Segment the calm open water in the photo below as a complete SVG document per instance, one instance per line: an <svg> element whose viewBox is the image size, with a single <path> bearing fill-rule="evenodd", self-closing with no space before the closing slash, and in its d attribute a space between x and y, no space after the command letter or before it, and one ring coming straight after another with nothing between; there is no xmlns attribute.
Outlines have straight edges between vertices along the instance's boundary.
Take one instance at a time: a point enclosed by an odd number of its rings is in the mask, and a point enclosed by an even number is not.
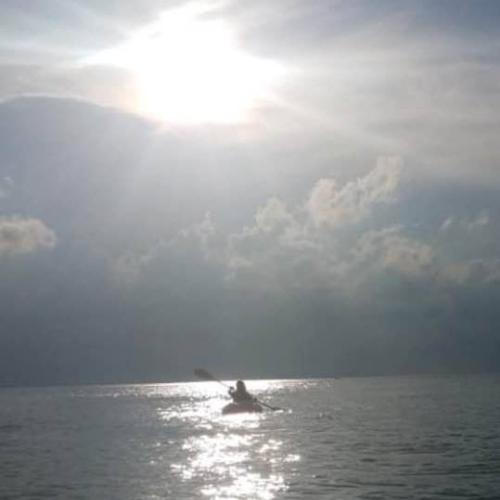
<svg viewBox="0 0 500 500"><path fill-rule="evenodd" d="M198 499L304 499L375 499L500 498L500 375L474 376L367 378L248 382L248 388L267 402L287 408L284 412L266 412L260 415L221 416L220 409L227 401L224 388L212 383L0 389L0 499L6 499Z"/></svg>

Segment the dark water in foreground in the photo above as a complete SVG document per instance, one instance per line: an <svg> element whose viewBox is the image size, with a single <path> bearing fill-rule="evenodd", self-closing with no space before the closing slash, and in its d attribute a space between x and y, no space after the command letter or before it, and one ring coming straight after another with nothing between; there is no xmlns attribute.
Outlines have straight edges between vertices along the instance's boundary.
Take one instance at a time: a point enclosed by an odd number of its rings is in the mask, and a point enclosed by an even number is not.
<svg viewBox="0 0 500 500"><path fill-rule="evenodd" d="M412 377L248 382L249 388L271 404L286 407L288 411L239 416L222 417L219 412L226 400L223 388L212 383L7 389L0 389L0 499L122 499L292 499L373 499L500 498L500 376L457 376L453 377Z"/></svg>

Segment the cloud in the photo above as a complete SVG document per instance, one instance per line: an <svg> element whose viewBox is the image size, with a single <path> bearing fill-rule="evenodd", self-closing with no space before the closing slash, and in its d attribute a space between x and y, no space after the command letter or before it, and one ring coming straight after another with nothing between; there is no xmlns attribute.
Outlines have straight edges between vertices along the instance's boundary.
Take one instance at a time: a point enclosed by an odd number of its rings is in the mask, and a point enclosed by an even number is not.
<svg viewBox="0 0 500 500"><path fill-rule="evenodd" d="M186 241L193 240L198 244L201 249L204 259L208 261L212 258L218 258L220 248L218 238L218 233L211 215L208 211L204 216L203 220L200 222L180 231L176 239L173 240L171 244L174 245L181 240Z"/></svg>
<svg viewBox="0 0 500 500"><path fill-rule="evenodd" d="M117 363L122 377L160 378L167 373L183 373L179 359L189 359L190 366L207 363L207 355L219 366L254 367L261 377L265 366L281 366L285 374L311 373L342 365L358 373L377 368L372 353L381 352L379 368L398 357L405 367L409 344L427 350L429 331L445 332L451 346L458 329L482 332L497 328L499 282L498 193L496 185L487 190L446 182L430 186L409 176L401 180L401 159L380 158L364 176L357 173L368 165L363 159L321 157L326 170L318 171L309 155L300 160L308 164L300 178L289 170L280 175L268 168L273 159L265 154L245 164L242 153L227 156L228 147L200 146L196 140L157 135L153 146L140 124L120 125L122 116L109 121L105 110L95 113L85 105L70 112L88 119L61 119L41 120L61 127L55 131L33 126L31 101L26 101L25 126L12 130L15 107L5 105L9 135L4 140L7 168L0 176L9 175L15 180L15 195L1 201L10 213L25 213L37 220L51 221L65 245L41 259L4 259L0 287L3 316L14 325L5 331L39 332L41 326L47 333L40 337L40 346L48 345L73 370L110 372L109 361ZM336 182L316 211L310 211L310 196L322 178ZM261 351L274 351L278 347L282 356L262 360ZM57 144L54 155L45 153L46 143ZM75 343L65 341L67 332L74 332ZM41 109L58 110L54 102ZM447 217L448 230L438 230ZM446 356L448 343L437 354ZM401 343L388 353L397 337ZM192 357L198 348L201 363ZM280 163L289 168L286 155ZM26 322L14 328L19 317ZM22 351L13 359L24 360ZM72 136L84 138L72 144ZM89 127L96 119L100 128Z"/></svg>
<svg viewBox="0 0 500 500"><path fill-rule="evenodd" d="M405 206L408 200L400 199L400 158L378 159L376 167L365 176L339 187L335 179L323 179L317 182L305 203L290 206L274 196L256 210L254 224L228 235L225 254L228 283L235 286L275 289L327 290L358 297L366 295L372 286L379 287L400 282L402 286L410 281L429 287L429 293L450 292L450 287L495 285L499 281L498 246L491 228L491 210L481 209L471 214L452 215L434 229L429 226L427 217L437 210L443 210L439 206L426 208L419 199L415 207ZM383 218L377 208L381 203L397 203L396 209L391 211L392 223L388 224L387 213ZM408 213L417 214L419 218L408 224Z"/></svg>
<svg viewBox="0 0 500 500"><path fill-rule="evenodd" d="M128 379L140 373L150 379L196 364L192 351L212 356L213 364L242 374L251 365L258 376L273 375L260 369L282 365L286 374L332 373L338 363L355 372L370 372L378 352L382 371L393 359L412 360L437 367L461 345L465 359L485 360L477 345L498 370L500 275L498 106L500 102L498 37L485 34L476 17L448 11L445 17L422 3L426 16L413 16L414 5L394 8L394 3L337 2L334 17L328 4L256 2L228 2L241 49L294 68L271 104L257 108L245 126L157 129L147 122L87 101L130 110L134 86L128 71L107 67L85 68L71 63L83 56L116 44L123 35L110 28L91 40L80 31L82 15L66 16L64 31L48 25L43 7L32 14L40 20L41 42L14 52L5 43L0 82L0 99L21 93L78 96L80 100L24 98L0 104L2 165L0 171L0 205L6 214L30 214L24 218L0 218L0 255L5 256L53 247L56 235L40 221L49 221L66 244L38 259L1 258L0 299L3 328L0 337L0 379L7 361L23 380L30 370L33 381L51 369L55 379L65 379L61 364L71 373L120 373ZM161 1L157 6L124 8L124 25L131 34L161 14ZM368 175L361 173L381 151L404 157L404 184L400 157L382 158ZM22 42L24 35L17 36L24 9L10 21L13 39ZM457 33L457 18L470 24L471 30ZM16 188L11 190L4 176L11 176ZM117 287L110 274L129 286Z"/></svg>
<svg viewBox="0 0 500 500"><path fill-rule="evenodd" d="M466 231L470 232L476 229L484 228L490 224L490 216L487 210L483 210L472 217L465 217L458 219L452 216L445 219L440 228L441 232L448 232L452 230L457 230Z"/></svg>
<svg viewBox="0 0 500 500"><path fill-rule="evenodd" d="M309 276L313 271L310 266L319 248L313 234L310 234L307 220L300 216L300 209L290 210L284 202L276 197L272 197L262 206L256 212L254 225L245 227L240 231L230 234L227 239L226 252L226 264L229 273L227 277L231 283L248 281L259 288L268 287L297 286L302 280L303 276L299 269L301 265L306 265ZM295 272L291 273L292 268Z"/></svg>
<svg viewBox="0 0 500 500"><path fill-rule="evenodd" d="M269 232L278 231L282 228L290 225L293 221L293 216L289 213L285 204L277 198L274 197L269 199L267 203L262 207L258 209L256 216L256 226L265 232Z"/></svg>
<svg viewBox="0 0 500 500"><path fill-rule="evenodd" d="M402 160L397 157L383 157L378 160L376 168L364 177L348 183L339 189L334 179L322 179L317 182L310 194L306 207L315 225L320 226L325 225L335 227L344 224L355 223L368 216L374 205L381 203L388 203L394 200L394 193L399 184Z"/></svg>
<svg viewBox="0 0 500 500"><path fill-rule="evenodd" d="M414 199L414 193L401 188L401 157L380 157L373 169L363 176L340 185L335 179L320 179L303 202L286 202L277 196L272 196L256 209L252 223L223 231L208 213L200 222L179 230L173 237L160 237L142 252L130 250L115 258L114 272L122 281L145 286L179 288L195 285L206 288L212 281L221 290L250 290L310 293L318 290L361 300L368 297L374 289L387 287L391 292L410 283L429 288L429 295L446 293L467 283L488 286L498 281L498 246L481 236L490 229L495 207L478 198L479 205L471 205L471 214L466 214L462 206L446 205L446 195L437 198L434 205L420 196ZM438 221L443 208L452 212L440 226ZM394 204L391 210L382 209L386 204ZM485 202L488 209L480 208ZM430 218L436 221L429 226Z"/></svg>
<svg viewBox="0 0 500 500"><path fill-rule="evenodd" d="M55 246L56 242L56 236L54 232L44 224L41 220L32 218L23 218L15 216L11 217L0 217L0 256L31 253L41 248L51 248Z"/></svg>
<svg viewBox="0 0 500 500"><path fill-rule="evenodd" d="M369 231L362 235L353 251L356 263L370 262L372 266L379 266L383 269L389 269L397 271L409 277L418 277L422 276L431 269L434 257L432 247L427 244L408 237L401 234L402 228L398 227L394 227L381 230Z"/></svg>
<svg viewBox="0 0 500 500"><path fill-rule="evenodd" d="M213 264L217 265L223 259L224 247L210 213L206 212L201 222L193 224L179 231L172 238L158 238L157 241L142 251L128 251L121 254L112 259L112 273L117 285L128 287L149 282L161 283L163 281L165 285L179 286L183 280L182 273L196 275L195 269L199 269L199 275L203 274L202 268L210 268ZM188 281L193 283L197 279L192 277Z"/></svg>
<svg viewBox="0 0 500 500"><path fill-rule="evenodd" d="M316 183L306 203L290 208L280 199L273 197L257 210L254 224L228 236L227 254L228 279L234 283L285 289L289 287L311 289L317 288L352 290L352 283L359 283L359 277L354 276L363 261L377 257L379 268L391 268L403 274L417 276L432 261L432 251L430 247L402 235L402 228L368 232L363 238L360 224L365 218L375 214L377 205L395 201L400 178L401 159L393 157L378 158L376 167L366 175L339 188L335 179L322 179Z"/></svg>

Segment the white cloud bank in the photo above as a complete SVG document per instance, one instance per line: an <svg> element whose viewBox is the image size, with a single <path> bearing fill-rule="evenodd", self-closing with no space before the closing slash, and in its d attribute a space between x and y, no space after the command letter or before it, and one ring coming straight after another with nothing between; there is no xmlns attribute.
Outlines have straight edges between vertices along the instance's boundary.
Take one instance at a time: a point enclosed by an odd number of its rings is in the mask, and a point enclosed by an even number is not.
<svg viewBox="0 0 500 500"><path fill-rule="evenodd" d="M399 157L380 157L375 168L362 177L339 186L336 180L331 178L320 179L314 186L305 202L292 208L277 198L270 198L256 213L255 224L229 236L226 251L230 281L238 283L249 282L259 286L321 288L340 288L353 283L352 274L362 264L360 245L366 245L368 236L357 242L360 235L359 223L376 213L378 206L394 202L400 182L402 161ZM374 238L371 232L372 244L381 247L370 257L383 256L385 268L394 267L408 274L415 274L429 257L430 252L423 246L392 231L383 238ZM389 239L398 247L390 248Z"/></svg>
<svg viewBox="0 0 500 500"><path fill-rule="evenodd" d="M475 284L482 286L499 281L498 257L481 256L481 238L471 238L472 232L487 231L492 219L486 209L459 219L451 216L431 232L427 229L419 232L417 227L404 225L396 202L401 188L401 159L397 157L381 157L374 168L364 176L341 185L333 178L323 178L316 182L306 199L301 203L289 204L274 195L256 210L253 223L228 234L222 234L208 213L201 222L183 230L173 238L159 241L140 255L125 255L117 259L115 269L117 275L133 277L132 283L145 274L170 283L174 274L182 280L182 269L192 277L196 274L202 276L210 267L209 279L223 282L230 287L259 290L328 290L357 296L377 285L399 280L403 283L417 282L430 287L454 287ZM388 215L379 209L390 204L394 206Z"/></svg>
<svg viewBox="0 0 500 500"><path fill-rule="evenodd" d="M55 246L56 242L56 236L54 232L44 224L41 220L32 218L23 218L15 216L7 217L0 217L0 256L31 253L41 248L51 248Z"/></svg>
<svg viewBox="0 0 500 500"><path fill-rule="evenodd" d="M317 182L312 191L306 206L311 218L316 226L326 225L333 227L347 223L356 223L368 215L376 204L389 202L393 200L395 191L399 184L402 160L398 157L382 157L378 159L376 168L364 177L348 183L339 189L337 183L334 179L322 179Z"/></svg>
<svg viewBox="0 0 500 500"><path fill-rule="evenodd" d="M272 197L256 210L253 224L226 235L220 234L209 215L200 223L182 231L174 238L159 241L140 254L119 256L115 261L114 269L118 280L135 281L156 268L155 276L171 276L171 269L184 269L187 261L192 259L192 266L216 266L220 274L229 286L261 288L294 288L351 289L358 282L357 271L361 268L370 273L375 262L379 269L393 269L405 275L414 276L421 274L432 259L432 249L404 235L402 228L392 228L386 231L364 233L359 224L377 213L378 207L395 201L400 182L402 159L395 157L381 157L374 168L364 176L341 185L333 179L323 178L317 182L304 202L289 206L277 197Z"/></svg>

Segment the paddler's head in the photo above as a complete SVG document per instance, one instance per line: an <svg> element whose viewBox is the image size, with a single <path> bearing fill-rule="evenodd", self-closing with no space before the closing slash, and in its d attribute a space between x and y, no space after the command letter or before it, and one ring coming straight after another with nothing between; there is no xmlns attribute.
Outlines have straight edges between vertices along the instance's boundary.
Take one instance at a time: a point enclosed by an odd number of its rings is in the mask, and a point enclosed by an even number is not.
<svg viewBox="0 0 500 500"><path fill-rule="evenodd" d="M238 380L236 384L237 390L240 391L246 391L246 387L244 382L242 380Z"/></svg>

